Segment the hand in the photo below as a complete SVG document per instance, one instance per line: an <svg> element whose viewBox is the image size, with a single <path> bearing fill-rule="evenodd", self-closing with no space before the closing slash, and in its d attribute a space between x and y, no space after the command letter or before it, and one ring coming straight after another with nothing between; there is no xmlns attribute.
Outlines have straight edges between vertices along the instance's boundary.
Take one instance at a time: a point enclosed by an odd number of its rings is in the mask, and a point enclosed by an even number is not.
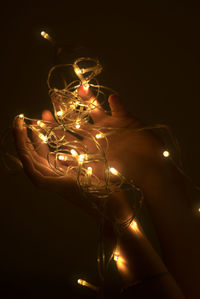
<svg viewBox="0 0 200 299"><path fill-rule="evenodd" d="M107 136L109 147L107 158L110 165L117 169L124 176L129 179L133 179L138 186L142 188L151 173L155 171L157 167L159 167L163 159L162 151L163 153L163 146L161 140L153 134L153 131L142 129L144 126L141 121L129 115L118 96L112 94L108 99L111 110L111 116L101 111L95 109L92 113L92 117L96 126L103 127L111 127L115 132L113 135ZM103 143L100 138L98 141Z"/></svg>
<svg viewBox="0 0 200 299"><path fill-rule="evenodd" d="M138 131L142 126L141 122L129 116L117 96L114 95L109 97L109 102L111 109L111 116L97 109L93 109L92 116L96 127L111 127L115 132L115 134L108 136L109 147L108 156L109 165L113 166L126 177L133 178L138 185L142 185L142 181L145 176L149 174L151 166L154 167L153 162L160 146L159 142L152 133L145 131ZM16 119L14 132L18 152L23 164L26 173L36 186L53 191L61 195L62 197L72 199L74 203L88 210L88 206L85 199L82 199L82 195L76 184L76 177L71 175L59 176L50 168L46 158L49 151L48 146L40 141L42 140L33 133L33 140L41 145L35 151L27 135L26 128L20 129L20 119ZM125 201L121 196L118 196L118 200L114 199L109 201L114 203L112 210L112 203L109 211L115 210L118 215L121 210L128 210ZM45 121L55 122L55 121L50 111L44 111L41 118ZM90 139L86 137L82 140L87 146L90 151L94 153L96 149ZM95 165L94 170L98 174L98 165ZM116 208L116 202L118 202L118 208ZM100 140L100 144L105 142ZM126 215L130 214L130 210ZM58 162L60 163L62 167L62 162Z"/></svg>

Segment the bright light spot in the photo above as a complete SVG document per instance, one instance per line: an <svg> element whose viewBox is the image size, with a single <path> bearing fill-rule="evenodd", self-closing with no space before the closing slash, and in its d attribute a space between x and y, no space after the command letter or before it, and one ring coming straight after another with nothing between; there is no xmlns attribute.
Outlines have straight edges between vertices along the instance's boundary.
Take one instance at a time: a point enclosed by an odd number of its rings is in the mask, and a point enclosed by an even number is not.
<svg viewBox="0 0 200 299"><path fill-rule="evenodd" d="M138 231L139 229L138 230L138 225L136 221L134 220L133 220L130 225L131 227L134 231Z"/></svg>
<svg viewBox="0 0 200 299"><path fill-rule="evenodd" d="M63 111L59 111L56 113L58 117L62 116L63 115Z"/></svg>
<svg viewBox="0 0 200 299"><path fill-rule="evenodd" d="M20 114L19 117L21 119L25 118L24 117L24 114Z"/></svg>
<svg viewBox="0 0 200 299"><path fill-rule="evenodd" d="M99 139L103 138L103 136L100 132L98 135L97 133L95 137L97 138L95 139Z"/></svg>
<svg viewBox="0 0 200 299"><path fill-rule="evenodd" d="M48 33L47 33L44 31L42 31L41 34L42 37L46 39L50 38L49 37Z"/></svg>
<svg viewBox="0 0 200 299"><path fill-rule="evenodd" d="M163 156L167 158L168 157L170 156L169 150L168 152L167 150L163 152Z"/></svg>
<svg viewBox="0 0 200 299"><path fill-rule="evenodd" d="M78 129L80 128L80 121L78 120L77 119L75 127Z"/></svg>
<svg viewBox="0 0 200 299"><path fill-rule="evenodd" d="M87 169L87 173L88 175L92 175L92 167L88 167Z"/></svg>
<svg viewBox="0 0 200 299"><path fill-rule="evenodd" d="M84 286L88 284L87 283L85 280L79 279L78 278L77 283Z"/></svg>
<svg viewBox="0 0 200 299"><path fill-rule="evenodd" d="M82 70L77 67L75 69L76 74L78 75L82 73Z"/></svg>
<svg viewBox="0 0 200 299"><path fill-rule="evenodd" d="M48 139L47 136L43 135L44 134L39 134L39 138L45 143L47 143Z"/></svg>
<svg viewBox="0 0 200 299"><path fill-rule="evenodd" d="M74 157L78 155L76 151L73 149L69 152L71 152L72 156L74 156Z"/></svg>
<svg viewBox="0 0 200 299"><path fill-rule="evenodd" d="M42 128L46 127L45 126L45 124L39 120L37 121L37 125L41 127Z"/></svg>
<svg viewBox="0 0 200 299"><path fill-rule="evenodd" d="M86 155L82 154L80 155L79 156L79 162L83 162L85 158L85 156Z"/></svg>
<svg viewBox="0 0 200 299"><path fill-rule="evenodd" d="M115 168L111 167L109 169L112 174L114 175L118 175L118 172Z"/></svg>
<svg viewBox="0 0 200 299"><path fill-rule="evenodd" d="M58 160L63 161L67 161L67 156L62 155L58 155Z"/></svg>
<svg viewBox="0 0 200 299"><path fill-rule="evenodd" d="M120 260L118 259L120 258L118 253L114 253L113 259L116 261Z"/></svg>
<svg viewBox="0 0 200 299"><path fill-rule="evenodd" d="M200 213L200 208L198 210Z"/></svg>

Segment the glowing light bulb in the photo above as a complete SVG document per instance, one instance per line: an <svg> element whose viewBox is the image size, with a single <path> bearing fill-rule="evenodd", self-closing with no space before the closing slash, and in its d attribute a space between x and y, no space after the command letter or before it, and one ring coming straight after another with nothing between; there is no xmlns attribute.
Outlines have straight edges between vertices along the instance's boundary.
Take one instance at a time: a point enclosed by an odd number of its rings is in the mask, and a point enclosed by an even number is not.
<svg viewBox="0 0 200 299"><path fill-rule="evenodd" d="M46 39L51 40L51 38L48 33L44 32L46 31L41 31L41 36Z"/></svg>
<svg viewBox="0 0 200 299"><path fill-rule="evenodd" d="M117 170L115 168L111 167L110 166L109 171L114 175L118 175L119 174Z"/></svg>
<svg viewBox="0 0 200 299"><path fill-rule="evenodd" d="M200 213L200 208L198 210Z"/></svg>
<svg viewBox="0 0 200 299"><path fill-rule="evenodd" d="M82 70L77 67L75 68L75 72L77 75L82 74Z"/></svg>
<svg viewBox="0 0 200 299"><path fill-rule="evenodd" d="M76 123L75 127L78 129L80 128L80 120L77 120Z"/></svg>
<svg viewBox="0 0 200 299"><path fill-rule="evenodd" d="M163 153L163 156L166 157L166 158L170 156L170 155L169 151L165 150Z"/></svg>
<svg viewBox="0 0 200 299"><path fill-rule="evenodd" d="M61 155L59 153L58 158L58 160L63 161L67 161L67 156Z"/></svg>
<svg viewBox="0 0 200 299"><path fill-rule="evenodd" d="M20 119L24 119L24 114L21 114L18 116Z"/></svg>
<svg viewBox="0 0 200 299"><path fill-rule="evenodd" d="M39 134L39 138L45 143L47 143L48 139L47 136L43 135L44 134Z"/></svg>
<svg viewBox="0 0 200 299"><path fill-rule="evenodd" d="M82 85L85 92L86 90L86 93L89 89L90 86L87 82Z"/></svg>
<svg viewBox="0 0 200 299"><path fill-rule="evenodd" d="M75 157L79 154L73 149L70 151L73 157Z"/></svg>
<svg viewBox="0 0 200 299"><path fill-rule="evenodd" d="M42 128L46 127L45 126L45 124L39 120L37 121L37 125L41 127Z"/></svg>
<svg viewBox="0 0 200 299"><path fill-rule="evenodd" d="M120 258L118 253L114 253L113 258L115 261L118 261Z"/></svg>
<svg viewBox="0 0 200 299"><path fill-rule="evenodd" d="M79 162L83 162L85 158L85 156L86 155L82 154L80 155L79 156Z"/></svg>
<svg viewBox="0 0 200 299"><path fill-rule="evenodd" d="M80 279L78 279L77 282L79 285L85 286L89 288L95 290L93 291L98 291L99 289L99 287L97 287L92 284L87 282L87 281Z"/></svg>
<svg viewBox="0 0 200 299"><path fill-rule="evenodd" d="M77 283L84 286L88 284L87 283L85 280L79 279L78 278Z"/></svg>
<svg viewBox="0 0 200 299"><path fill-rule="evenodd" d="M100 132L98 135L97 133L95 137L97 138L95 139L99 139L103 138L103 136Z"/></svg>
<svg viewBox="0 0 200 299"><path fill-rule="evenodd" d="M139 230L137 222L134 220L133 220L130 225L130 226L134 231L138 231Z"/></svg>
<svg viewBox="0 0 200 299"><path fill-rule="evenodd" d="M92 174L92 167L88 167L87 170L87 174L91 176Z"/></svg>
<svg viewBox="0 0 200 299"><path fill-rule="evenodd" d="M62 116L63 115L63 111L59 111L56 113L58 117Z"/></svg>

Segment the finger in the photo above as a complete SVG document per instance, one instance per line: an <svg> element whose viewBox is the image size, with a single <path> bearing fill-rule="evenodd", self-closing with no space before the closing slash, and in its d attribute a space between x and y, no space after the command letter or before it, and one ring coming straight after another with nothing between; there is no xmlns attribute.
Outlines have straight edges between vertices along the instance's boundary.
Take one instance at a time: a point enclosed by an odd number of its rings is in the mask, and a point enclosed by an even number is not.
<svg viewBox="0 0 200 299"><path fill-rule="evenodd" d="M46 138L45 134L41 133L38 133L43 137L39 137L37 133L36 132L32 130L32 140L35 147L35 150L38 154L39 155L44 158L47 158L48 152L49 154L49 149L47 143L46 145L46 141L42 138ZM31 124L35 125L34 123Z"/></svg>
<svg viewBox="0 0 200 299"><path fill-rule="evenodd" d="M120 99L117 95L110 95L108 100L111 110L112 116L117 117L124 117L128 115L128 113L125 108Z"/></svg>
<svg viewBox="0 0 200 299"><path fill-rule="evenodd" d="M53 115L50 110L44 110L42 113L42 119L45 121L51 122L56 124L56 121Z"/></svg>
<svg viewBox="0 0 200 299"><path fill-rule="evenodd" d="M100 105L96 99L91 99L90 102L90 106L92 110L91 111L91 116L93 120L96 124L106 118L108 115L103 109Z"/></svg>
<svg viewBox="0 0 200 299"><path fill-rule="evenodd" d="M85 88L84 85L81 85L78 89L78 93L81 97L83 100L88 102L88 106L90 106L91 110L91 116L95 124L96 123L100 121L107 116L106 112L103 109L97 99L94 95L90 88Z"/></svg>

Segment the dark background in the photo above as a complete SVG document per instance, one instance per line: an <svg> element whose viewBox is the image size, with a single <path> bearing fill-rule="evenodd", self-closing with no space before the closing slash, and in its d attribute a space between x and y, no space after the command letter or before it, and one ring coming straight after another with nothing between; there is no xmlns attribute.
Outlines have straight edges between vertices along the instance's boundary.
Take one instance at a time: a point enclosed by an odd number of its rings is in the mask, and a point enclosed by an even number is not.
<svg viewBox="0 0 200 299"><path fill-rule="evenodd" d="M85 46L99 58L104 68L101 83L118 91L125 104L131 112L148 123L163 123L169 125L178 137L182 149L184 165L188 173L196 183L199 183L200 153L199 130L199 103L200 93L199 89L200 45L200 8L194 1L144 1L96 2L58 1L31 1L3 2L0 13L1 17L1 132L12 124L12 117L23 112L27 117L40 118L42 109L51 108L46 81L48 72L53 63L53 50L50 44L40 36L41 30L45 30L56 39L74 46ZM76 285L77 278L83 278L97 285L98 279L96 264L96 254L98 235L98 227L89 217L76 207L53 194L37 190L22 173L17 176L9 176L1 167L0 236L0 298L70 298L69 293L75 298L94 297L92 292ZM154 239L150 222L144 214L142 217L145 229L150 238ZM66 62L71 64L73 55L69 53L66 57ZM113 280L118 279L114 267L112 273Z"/></svg>

